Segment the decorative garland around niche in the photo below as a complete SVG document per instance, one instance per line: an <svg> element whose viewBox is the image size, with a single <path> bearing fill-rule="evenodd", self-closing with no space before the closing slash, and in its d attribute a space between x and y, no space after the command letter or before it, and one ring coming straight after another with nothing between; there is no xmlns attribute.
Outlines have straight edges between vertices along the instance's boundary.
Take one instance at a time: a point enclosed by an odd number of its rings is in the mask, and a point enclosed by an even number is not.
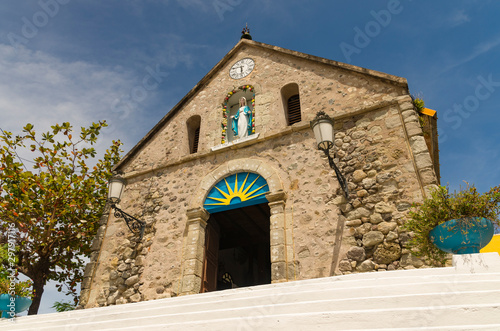
<svg viewBox="0 0 500 331"><path fill-rule="evenodd" d="M221 124L222 128L221 143L222 144L226 143L227 139L227 135L228 111L227 106L228 102L232 95L238 92L238 90L254 92L252 98L251 102L252 108L252 131L251 135L255 133L255 91L253 85L243 85L228 92L226 96L222 105L222 114L223 116Z"/></svg>

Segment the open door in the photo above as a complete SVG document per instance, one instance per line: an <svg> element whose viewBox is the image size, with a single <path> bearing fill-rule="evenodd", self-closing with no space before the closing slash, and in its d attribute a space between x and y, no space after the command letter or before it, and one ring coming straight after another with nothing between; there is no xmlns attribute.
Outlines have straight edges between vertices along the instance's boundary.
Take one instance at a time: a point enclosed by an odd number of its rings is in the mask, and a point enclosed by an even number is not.
<svg viewBox="0 0 500 331"><path fill-rule="evenodd" d="M270 209L267 203L249 206L215 213L211 214L207 223L202 285L202 292L205 292L266 284L271 283L270 236Z"/></svg>
<svg viewBox="0 0 500 331"><path fill-rule="evenodd" d="M219 227L215 221L208 221L206 229L205 248L204 261L202 282L202 286L201 293L206 292L215 291L217 288L217 275L219 244L219 239L220 233Z"/></svg>

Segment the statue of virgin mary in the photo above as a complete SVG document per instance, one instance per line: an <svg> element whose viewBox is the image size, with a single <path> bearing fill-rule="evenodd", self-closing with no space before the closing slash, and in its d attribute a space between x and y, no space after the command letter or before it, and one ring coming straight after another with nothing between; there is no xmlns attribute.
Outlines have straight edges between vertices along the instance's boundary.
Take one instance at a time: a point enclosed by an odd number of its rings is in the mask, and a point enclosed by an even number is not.
<svg viewBox="0 0 500 331"><path fill-rule="evenodd" d="M232 128L234 135L239 137L237 138L242 138L246 137L251 134L252 130L252 113L250 109L247 105L246 97L242 97L239 102L240 106L238 111L236 115L232 116Z"/></svg>

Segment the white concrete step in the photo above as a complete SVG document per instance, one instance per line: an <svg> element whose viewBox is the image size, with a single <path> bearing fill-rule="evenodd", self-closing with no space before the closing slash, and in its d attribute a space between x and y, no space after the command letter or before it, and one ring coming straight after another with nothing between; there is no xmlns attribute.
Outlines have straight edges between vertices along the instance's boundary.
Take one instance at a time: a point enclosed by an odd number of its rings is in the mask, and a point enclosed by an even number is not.
<svg viewBox="0 0 500 331"><path fill-rule="evenodd" d="M397 329L434 328L438 330L500 330L500 256L489 257L473 270L458 263L458 267L382 272L349 275L243 288L130 304L35 316L22 317L7 325L0 321L0 327L6 327L10 330L153 330L161 329L178 330L238 330L279 329L305 330L326 329L332 330ZM485 261L489 263L489 267L485 268Z"/></svg>

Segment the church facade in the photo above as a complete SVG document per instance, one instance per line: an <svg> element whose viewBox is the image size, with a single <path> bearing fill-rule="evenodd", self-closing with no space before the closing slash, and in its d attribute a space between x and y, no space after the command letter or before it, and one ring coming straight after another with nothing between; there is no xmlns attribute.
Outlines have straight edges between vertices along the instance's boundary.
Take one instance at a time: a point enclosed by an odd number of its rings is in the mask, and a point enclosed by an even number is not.
<svg viewBox="0 0 500 331"><path fill-rule="evenodd" d="M409 235L400 230L411 203L421 201L432 187L439 183L439 171L435 117L418 113L413 105L406 79L249 40L242 39L121 161L114 170L127 181L119 207L147 223L143 237L130 232L123 219L115 217L109 206L102 219L82 286L80 306L85 308L156 299L224 289L339 275L348 273L417 268L425 265L403 246ZM331 155L347 182L349 195L345 197L336 176L323 152L319 150L310 123L321 110L334 120L334 146ZM426 117L431 133L422 124L421 116Z"/></svg>

